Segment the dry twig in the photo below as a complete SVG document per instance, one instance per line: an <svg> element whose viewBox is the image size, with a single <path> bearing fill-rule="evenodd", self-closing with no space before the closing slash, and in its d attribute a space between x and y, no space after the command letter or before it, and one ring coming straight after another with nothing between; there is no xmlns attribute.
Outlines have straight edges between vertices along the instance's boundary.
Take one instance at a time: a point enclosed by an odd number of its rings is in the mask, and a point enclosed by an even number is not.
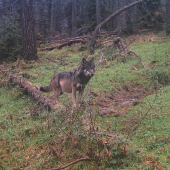
<svg viewBox="0 0 170 170"><path fill-rule="evenodd" d="M89 158L82 158L80 159L79 159L75 161L70 163L65 166L53 169L49 169L52 170L59 170L64 169L72 165L81 161L91 161L91 159Z"/></svg>

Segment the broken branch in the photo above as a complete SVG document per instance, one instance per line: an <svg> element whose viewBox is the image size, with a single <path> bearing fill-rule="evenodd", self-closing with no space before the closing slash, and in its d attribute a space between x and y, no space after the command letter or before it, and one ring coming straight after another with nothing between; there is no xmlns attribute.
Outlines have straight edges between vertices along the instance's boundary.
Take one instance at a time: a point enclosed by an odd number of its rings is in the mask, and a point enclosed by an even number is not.
<svg viewBox="0 0 170 170"><path fill-rule="evenodd" d="M142 0L140 0L135 2L134 2L126 6L125 6L114 13L107 18L101 23L98 25L94 32L89 45L90 50L90 54L94 54L94 49L96 42L96 40L102 26L104 25L109 21L124 11L136 5L137 5L137 4L142 2Z"/></svg>
<svg viewBox="0 0 170 170"><path fill-rule="evenodd" d="M79 159L73 162L68 164L65 166L53 169L50 170L59 170L64 169L72 165L81 161L90 161L92 159L88 158L82 158L80 159Z"/></svg>

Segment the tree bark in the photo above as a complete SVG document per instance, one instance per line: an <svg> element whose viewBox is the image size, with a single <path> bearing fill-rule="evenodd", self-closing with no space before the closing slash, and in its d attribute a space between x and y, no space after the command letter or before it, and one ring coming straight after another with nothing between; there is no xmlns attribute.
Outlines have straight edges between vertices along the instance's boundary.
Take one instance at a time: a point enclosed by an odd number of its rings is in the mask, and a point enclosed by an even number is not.
<svg viewBox="0 0 170 170"><path fill-rule="evenodd" d="M72 0L72 37L75 37L77 34L77 4L76 0Z"/></svg>
<svg viewBox="0 0 170 170"><path fill-rule="evenodd" d="M37 53L36 42L34 29L33 12L32 0L22 0L22 41L23 55L23 59L26 60L34 60L38 59Z"/></svg>
<svg viewBox="0 0 170 170"><path fill-rule="evenodd" d="M52 0L51 5L51 21L50 25L51 23L50 28L51 36L53 36L55 31L56 25L56 4L55 0Z"/></svg>
<svg viewBox="0 0 170 170"><path fill-rule="evenodd" d="M90 54L94 54L94 49L97 37L98 33L99 34L101 27L107 23L109 21L124 11L142 2L142 0L138 0L140 1L137 1L126 6L125 6L114 13L107 18L101 23L98 25L94 32L89 45L90 50Z"/></svg>
<svg viewBox="0 0 170 170"><path fill-rule="evenodd" d="M170 26L170 0L166 0L166 25L167 27ZM168 30L169 30L169 29L168 28ZM169 35L169 32L168 33Z"/></svg>
<svg viewBox="0 0 170 170"><path fill-rule="evenodd" d="M35 32L37 33L41 33L41 29L40 22L42 15L41 17L42 13L41 15L40 4L41 4L39 0L37 0L33 3L35 4L34 7L34 14L35 18L34 16L35 22Z"/></svg>
<svg viewBox="0 0 170 170"><path fill-rule="evenodd" d="M96 14L97 24L98 26L101 22L101 0L96 0Z"/></svg>

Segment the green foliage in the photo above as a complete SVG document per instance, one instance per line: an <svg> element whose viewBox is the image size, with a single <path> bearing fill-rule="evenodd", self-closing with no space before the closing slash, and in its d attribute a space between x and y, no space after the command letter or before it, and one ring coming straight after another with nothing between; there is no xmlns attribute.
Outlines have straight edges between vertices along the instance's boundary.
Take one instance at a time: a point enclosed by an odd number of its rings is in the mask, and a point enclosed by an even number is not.
<svg viewBox="0 0 170 170"><path fill-rule="evenodd" d="M151 29L155 29L159 30L164 28L162 27L163 19L162 15L159 11L159 9L161 5L161 0L147 0L145 1L141 4L137 6L138 8L138 13L139 15L137 23L138 21L138 28L142 29L147 28Z"/></svg>
<svg viewBox="0 0 170 170"><path fill-rule="evenodd" d="M148 71L149 79L150 77L152 81L153 79L153 81L156 85L156 82L161 84L164 85L170 85L170 74L168 69L164 66L158 68L151 70L153 71Z"/></svg>
<svg viewBox="0 0 170 170"><path fill-rule="evenodd" d="M96 0L88 0L88 3L86 9L87 7L87 14L90 22L89 23L89 27L88 31L90 32L94 31L97 25L96 10ZM111 14L106 8L104 4L105 4L105 0L101 0L101 18L102 20L106 19L109 15L110 14ZM107 25L109 27L102 27L106 29L110 28L111 27Z"/></svg>
<svg viewBox="0 0 170 170"><path fill-rule="evenodd" d="M36 35L36 40L42 40L40 41L44 40L44 38L42 34L38 33Z"/></svg>
<svg viewBox="0 0 170 170"><path fill-rule="evenodd" d="M21 30L20 26L21 26L18 20L19 16L20 15L16 15L18 14L12 15L10 12L9 14L5 16L4 15L2 20L3 22L2 26L0 30L0 56L1 56L0 60L6 60L9 56L11 61L17 59L19 54L21 53Z"/></svg>

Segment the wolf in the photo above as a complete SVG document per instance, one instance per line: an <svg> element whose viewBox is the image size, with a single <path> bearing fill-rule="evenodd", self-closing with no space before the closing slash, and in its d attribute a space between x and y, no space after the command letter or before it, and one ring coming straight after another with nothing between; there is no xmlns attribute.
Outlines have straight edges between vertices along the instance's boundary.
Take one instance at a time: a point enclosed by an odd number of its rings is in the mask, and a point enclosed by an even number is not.
<svg viewBox="0 0 170 170"><path fill-rule="evenodd" d="M58 104L59 104L58 99L59 101L59 96L63 94L64 92L68 93L72 93L73 102L73 106L75 107L77 106L76 99L76 91L79 91L78 102L80 105L81 98L83 94L85 88L90 79L94 76L95 70L94 58L93 57L90 61L86 61L86 60L87 59L83 58L81 63L79 67L76 69L70 72L63 72L56 75L54 77L51 82L49 86L42 86L40 87L40 91L45 92L49 92L54 91L54 96Z"/></svg>

